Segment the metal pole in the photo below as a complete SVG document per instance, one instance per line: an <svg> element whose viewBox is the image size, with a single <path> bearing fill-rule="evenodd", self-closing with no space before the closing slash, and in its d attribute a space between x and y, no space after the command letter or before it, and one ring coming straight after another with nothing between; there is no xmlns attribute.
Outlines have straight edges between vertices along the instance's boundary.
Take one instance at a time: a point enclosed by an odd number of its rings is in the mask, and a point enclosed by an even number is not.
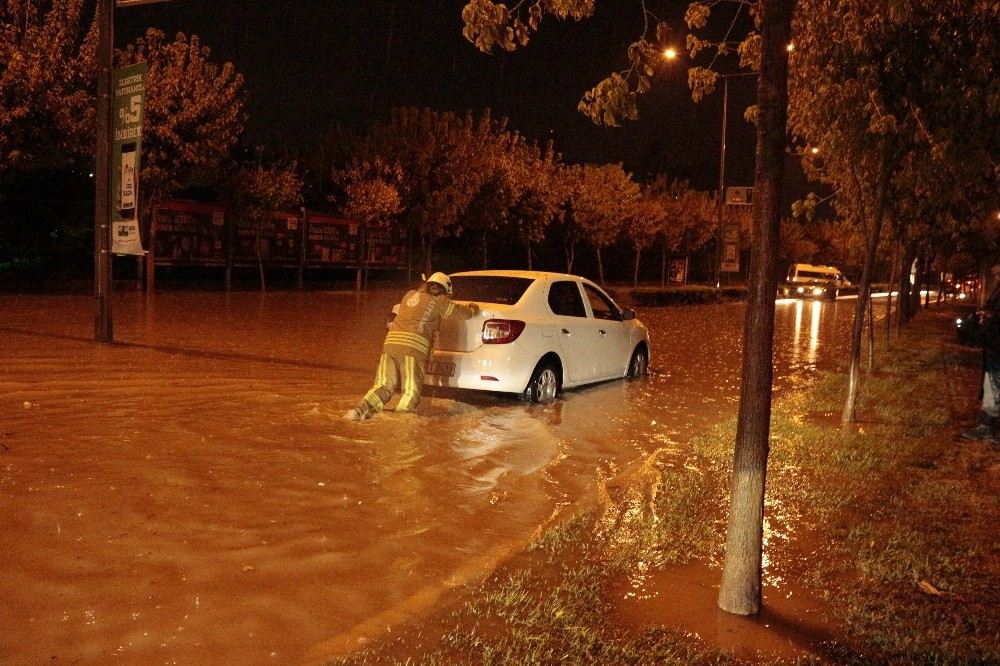
<svg viewBox="0 0 1000 666"><path fill-rule="evenodd" d="M94 242L95 282L94 286L95 300L95 338L97 342L113 343L112 312L111 308L112 274L110 247L111 183L110 168L111 164L112 128L111 112L113 48L114 0L99 0L98 87L96 117L95 213Z"/></svg>
<svg viewBox="0 0 1000 666"><path fill-rule="evenodd" d="M721 137L720 142L720 156L719 179L717 210L717 255L715 280L717 289L721 284L721 265L723 257L723 218L725 170L728 98L728 76L722 75L724 85L723 90Z"/></svg>

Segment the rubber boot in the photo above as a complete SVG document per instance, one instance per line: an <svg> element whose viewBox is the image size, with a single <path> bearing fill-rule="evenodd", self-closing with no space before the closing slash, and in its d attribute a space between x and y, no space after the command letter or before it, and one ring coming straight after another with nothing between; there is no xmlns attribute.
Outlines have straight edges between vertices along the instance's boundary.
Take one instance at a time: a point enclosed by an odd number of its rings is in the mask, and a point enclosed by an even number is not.
<svg viewBox="0 0 1000 666"><path fill-rule="evenodd" d="M977 427L962 433L961 438L968 440L995 440L996 418L981 411L980 418L980 422Z"/></svg>

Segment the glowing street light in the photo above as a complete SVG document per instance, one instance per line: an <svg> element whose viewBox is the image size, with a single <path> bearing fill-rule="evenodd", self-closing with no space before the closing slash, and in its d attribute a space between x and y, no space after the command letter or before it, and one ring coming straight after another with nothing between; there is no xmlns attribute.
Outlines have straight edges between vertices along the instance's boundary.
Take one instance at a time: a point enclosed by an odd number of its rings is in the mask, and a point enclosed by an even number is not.
<svg viewBox="0 0 1000 666"><path fill-rule="evenodd" d="M668 60L673 60L677 58L677 52L675 48L671 47L666 47L662 53L663 57Z"/></svg>

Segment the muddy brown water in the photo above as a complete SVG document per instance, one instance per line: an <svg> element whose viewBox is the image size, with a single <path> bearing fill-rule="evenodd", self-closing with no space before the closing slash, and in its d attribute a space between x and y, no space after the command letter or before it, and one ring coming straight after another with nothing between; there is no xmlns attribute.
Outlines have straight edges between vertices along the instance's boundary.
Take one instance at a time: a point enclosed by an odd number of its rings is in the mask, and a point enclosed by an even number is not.
<svg viewBox="0 0 1000 666"><path fill-rule="evenodd" d="M385 415L361 424L339 418L368 388L382 339L384 314L399 294L299 293L202 293L116 294L113 301L115 345L93 343L93 300L84 296L0 296L0 494L5 573L0 579L0 662L19 665L54 660L78 663L295 663L350 650L431 608L446 590L478 577L592 492L597 476L607 477L652 450L667 448L683 458L688 438L737 409L742 305L724 305L647 309L638 314L651 330L654 374L646 381L610 383L569 393L552 406L536 407L493 396L429 394L419 416ZM854 301L778 304L776 386L791 386L843 353Z"/></svg>

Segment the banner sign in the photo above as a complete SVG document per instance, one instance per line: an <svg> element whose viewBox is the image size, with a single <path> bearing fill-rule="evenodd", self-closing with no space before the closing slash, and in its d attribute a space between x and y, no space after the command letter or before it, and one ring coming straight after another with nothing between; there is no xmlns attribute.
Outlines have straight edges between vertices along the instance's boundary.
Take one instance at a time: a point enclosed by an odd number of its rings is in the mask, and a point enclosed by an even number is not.
<svg viewBox="0 0 1000 666"><path fill-rule="evenodd" d="M139 233L139 183L142 119L147 63L139 63L115 70L114 75L112 108L113 112L113 136L111 170L112 194L111 219L111 251L115 254L144 255Z"/></svg>
<svg viewBox="0 0 1000 666"><path fill-rule="evenodd" d="M739 272L740 268L739 253L739 225L725 225L723 229L723 237L722 254L720 270L724 272Z"/></svg>
<svg viewBox="0 0 1000 666"><path fill-rule="evenodd" d="M753 187L726 187L725 192L725 201L727 205L740 205L751 206L753 203Z"/></svg>

